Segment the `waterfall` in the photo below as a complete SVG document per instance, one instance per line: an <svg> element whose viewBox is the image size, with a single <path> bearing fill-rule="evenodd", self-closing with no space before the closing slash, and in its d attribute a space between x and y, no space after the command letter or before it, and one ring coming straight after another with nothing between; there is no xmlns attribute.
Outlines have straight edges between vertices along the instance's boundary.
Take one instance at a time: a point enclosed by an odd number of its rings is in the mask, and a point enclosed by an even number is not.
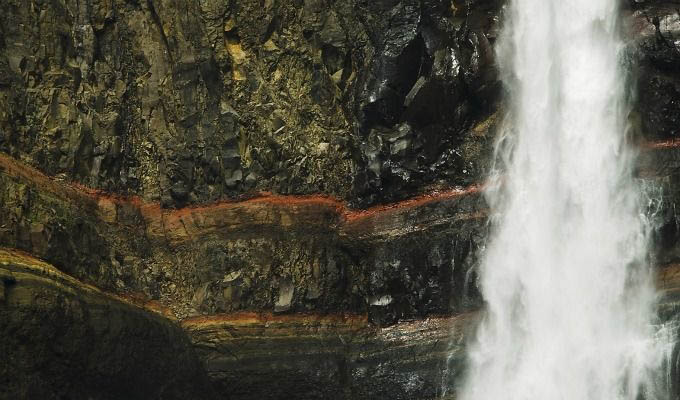
<svg viewBox="0 0 680 400"><path fill-rule="evenodd" d="M625 138L627 124L626 77L620 61L624 46L618 31L618 0L511 0L505 11L506 23L498 48L500 68L508 94L509 110L503 134L497 145L497 184L492 184L486 194L492 210L493 229L480 268L480 284L486 304L486 314L469 349L466 378L459 395L463 400L582 400L647 399L664 397L651 383L662 359L652 326L656 296L648 258L647 224L641 209L641 194L632 172L634 154Z"/></svg>

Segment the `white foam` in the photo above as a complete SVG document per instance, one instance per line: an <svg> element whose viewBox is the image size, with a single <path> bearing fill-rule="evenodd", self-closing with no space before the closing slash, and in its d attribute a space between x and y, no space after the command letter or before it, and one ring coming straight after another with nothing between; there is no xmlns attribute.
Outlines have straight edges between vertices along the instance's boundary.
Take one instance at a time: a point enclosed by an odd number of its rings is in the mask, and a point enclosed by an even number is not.
<svg viewBox="0 0 680 400"><path fill-rule="evenodd" d="M493 210L494 230L485 251L480 271L480 284L488 311L469 350L466 380L459 396L464 400L595 400L636 399L642 389L647 399L664 397L652 384L663 358L653 323L656 296L647 259L648 242L646 220L642 214L640 190L632 176L633 154L624 139L626 127L625 76L619 59L623 46L617 31L618 0L511 0L506 13L506 24L498 50L502 74L510 96L511 107L497 152L499 184L486 193Z"/></svg>

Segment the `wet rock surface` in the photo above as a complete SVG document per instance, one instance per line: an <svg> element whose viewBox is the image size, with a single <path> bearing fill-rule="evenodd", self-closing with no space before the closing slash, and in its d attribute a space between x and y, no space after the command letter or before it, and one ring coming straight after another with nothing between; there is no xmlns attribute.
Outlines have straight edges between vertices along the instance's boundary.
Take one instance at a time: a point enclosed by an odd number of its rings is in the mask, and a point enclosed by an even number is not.
<svg viewBox="0 0 680 400"><path fill-rule="evenodd" d="M476 286L476 266L489 229L488 212L482 193L494 135L505 114L494 51L503 1L491 0L262 1L66 0L49 2L8 0L0 3L0 246L22 250L53 264L56 272L50 276L11 263L0 265L0 348L11 362L0 366L0 384L18 398L211 398L213 393L235 399L427 399L452 394L462 369L464 339L482 302ZM660 273L664 317L676 316L680 231L676 207L680 194L680 143L676 140L680 110L680 5L672 1L626 1L624 25L638 88L631 120L640 150L636 172L647 191L655 244L654 263L667 266Z"/></svg>
<svg viewBox="0 0 680 400"><path fill-rule="evenodd" d="M460 372L464 357L463 339L473 326L476 316L472 314L449 318L437 318L401 323L388 328L378 328L366 324L365 319L349 315L320 317L311 315L285 318L268 315L250 315L246 314L190 320L182 322L198 352L206 361L209 373L219 391L230 391L234 399L282 399L294 392L299 399L437 399Z"/></svg>
<svg viewBox="0 0 680 400"><path fill-rule="evenodd" d="M680 134L678 118L680 114L680 4L672 1L638 1L630 3L627 21L627 33L632 40L635 54L633 58L634 72L637 79L636 85L635 112L633 116L633 123L638 125L641 132L646 138L657 139L675 138Z"/></svg>
<svg viewBox="0 0 680 400"><path fill-rule="evenodd" d="M135 194L169 207L211 202L263 190L284 194L329 194L361 207L403 199L436 187L477 183L486 173L494 131L501 116L501 91L493 48L500 29L501 0L452 1L444 0L317 1L209 1L185 4L172 1L66 1L54 3L6 1L1 5L0 72L0 150L37 167L48 174L118 194ZM638 91L634 121L647 138L677 137L680 91L678 75L680 28L677 3L670 1L626 1L626 33L631 39Z"/></svg>
<svg viewBox="0 0 680 400"><path fill-rule="evenodd" d="M174 318L179 318L218 394L229 390L235 398L282 398L293 389L298 398L429 398L454 388L461 370L463 341L453 341L459 352L448 352L452 344L444 339L452 329L439 324L438 333L422 334L434 316L462 315L481 306L475 273L479 249L484 245L488 215L478 187L439 193L357 212L332 199L315 197L297 198L270 196L245 201L178 210L164 210L160 205L127 198L114 198L55 181L7 157L0 159L5 215L18 223L4 226L0 243L24 249L59 264L59 268L110 291L158 302L167 307ZM653 143L642 150L638 172L654 199L658 263L678 262L676 213L679 146L674 141ZM65 221L76 220L76 215L96 228L89 242L76 242L80 232L69 230L66 243L76 243L64 253L49 252L65 239L47 233ZM664 272L664 291L673 294L674 273ZM67 258L101 261L74 267L64 264ZM27 204L10 201L18 192L29 194ZM0 274L5 283L15 278ZM664 307L672 315L675 306ZM53 220L55 213L64 219Z"/></svg>

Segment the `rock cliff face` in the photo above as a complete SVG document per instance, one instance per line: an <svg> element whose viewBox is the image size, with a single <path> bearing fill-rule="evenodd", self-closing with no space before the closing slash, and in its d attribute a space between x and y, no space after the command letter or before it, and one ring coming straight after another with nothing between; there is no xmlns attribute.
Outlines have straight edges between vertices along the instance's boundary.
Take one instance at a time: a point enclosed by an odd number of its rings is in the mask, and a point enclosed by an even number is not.
<svg viewBox="0 0 680 400"><path fill-rule="evenodd" d="M429 185L475 182L481 170L480 157L486 141L484 125L474 130L475 125L490 118L498 89L491 46L498 28L497 1L476 1L467 6L451 1L390 0L372 1L244 1L222 0L194 2L160 1L52 1L3 1L0 72L1 82L0 150L50 173L107 191L137 195L173 207L210 202L262 189L284 194L330 194L363 205L405 197Z"/></svg>
<svg viewBox="0 0 680 400"><path fill-rule="evenodd" d="M3 387L3 398L47 399L82 398L120 399L125 398L212 398L214 394L197 356L181 329L151 307L143 307L123 298L104 293L93 287L82 283L57 270L52 266L21 253L2 249L0 255L0 327L3 362L0 368L0 382Z"/></svg>
<svg viewBox="0 0 680 400"><path fill-rule="evenodd" d="M453 393L463 365L465 337L473 327L482 301L476 287L475 263L486 236L488 211L482 195L496 128L503 116L502 92L493 49L503 15L501 0L293 0L210 0L191 2L164 0L0 1L0 248L0 348L7 363L0 365L1 398L144 399L154 398L313 399L429 399ZM637 172L649 192L657 225L654 255L664 293L663 318L674 318L677 306L680 231L675 205L680 196L680 146L677 121L680 111L680 5L672 1L637 1L624 4L624 32L630 39L627 57L638 86L630 122L640 149ZM680 385L677 371L673 371L673 387Z"/></svg>

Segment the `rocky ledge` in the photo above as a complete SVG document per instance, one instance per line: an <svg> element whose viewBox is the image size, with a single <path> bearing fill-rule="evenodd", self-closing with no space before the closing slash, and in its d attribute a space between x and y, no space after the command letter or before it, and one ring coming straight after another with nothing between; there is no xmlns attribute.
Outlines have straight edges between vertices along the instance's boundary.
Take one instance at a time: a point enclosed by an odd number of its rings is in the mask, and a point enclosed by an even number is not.
<svg viewBox="0 0 680 400"><path fill-rule="evenodd" d="M0 368L4 398L79 399L221 398L242 399L280 399L293 397L303 399L395 398L399 399L434 398L448 378L446 366L460 363L462 334L469 329L473 315L404 322L388 328L378 328L360 315L339 315L240 313L176 320L167 309L138 299L109 294L66 275L50 265L19 251L0 248L0 331L3 337L0 348L6 361Z"/></svg>
<svg viewBox="0 0 680 400"><path fill-rule="evenodd" d="M99 389L71 383L81 371L80 358L96 380L115 379L87 363L115 362L110 374L122 376L129 383L116 386L128 398L171 397L162 393L166 380L181 386L171 393L192 393L193 398L210 398L211 393L230 393L231 399L282 398L293 390L299 398L379 398L427 399L452 391L462 368L464 336L470 330L481 301L475 285L475 264L487 230L487 210L478 186L438 192L397 203L356 211L329 197L289 197L264 194L240 201L180 209L163 209L160 204L106 194L53 179L13 159L0 156L1 212L5 223L0 230L0 244L30 252L50 262L54 267L15 250L3 250L3 312L7 313L6 353L22 365L6 374L15 393L27 393L34 379L63 384L64 389L43 384L45 395L64 392L78 399ZM666 294L661 315L671 316L676 314L678 246L676 204L680 141L657 141L641 146L637 173L652 192L658 262L664 264L659 282ZM157 363L164 366L147 379L158 386L134 393L135 381L120 372ZM61 369L44 371L39 365L61 354L68 360ZM87 343L100 343L101 356L89 359ZM39 348L45 359L27 357L30 352ZM193 388L192 382L207 382L203 392ZM54 325L55 329L41 330L31 324ZM196 377L183 383L172 374ZM121 359L141 348L128 364ZM46 285L45 294L36 287L38 280Z"/></svg>
<svg viewBox="0 0 680 400"><path fill-rule="evenodd" d="M460 380L465 355L464 346L481 314L477 312L399 322L386 328L369 323L365 315L296 313L284 314L245 312L196 317L177 320L169 310L155 303L132 297L109 294L66 275L50 265L16 250L0 249L0 331L4 338L0 345L6 362L0 369L5 394L9 398L31 398L118 399L181 398L280 399L292 397L302 399L429 399L450 397ZM676 315L680 302L680 265L674 264L660 269L657 281L660 292L661 323ZM670 365L678 365L680 352L674 351Z"/></svg>
<svg viewBox="0 0 680 400"><path fill-rule="evenodd" d="M87 399L212 398L213 392L203 366L180 327L162 315L162 310L150 305L144 306L119 296L109 294L66 275L50 265L16 250L0 249L0 349L3 361L0 365L0 384L3 388L1 398L46 399Z"/></svg>
<svg viewBox="0 0 680 400"><path fill-rule="evenodd" d="M169 307L180 317L246 310L286 312L340 312L369 313L372 320L390 323L399 319L465 309L467 303L474 302L474 250L482 238L486 212L476 187L450 190L416 198L389 206L353 211L338 201L324 197L286 197L267 195L239 202L219 203L209 206L171 210L133 198L113 197L51 180L34 169L0 155L0 181L5 189L0 195L3 201L0 214L6 222L0 229L0 244L25 250L52 263L73 276L108 290L140 293Z"/></svg>

